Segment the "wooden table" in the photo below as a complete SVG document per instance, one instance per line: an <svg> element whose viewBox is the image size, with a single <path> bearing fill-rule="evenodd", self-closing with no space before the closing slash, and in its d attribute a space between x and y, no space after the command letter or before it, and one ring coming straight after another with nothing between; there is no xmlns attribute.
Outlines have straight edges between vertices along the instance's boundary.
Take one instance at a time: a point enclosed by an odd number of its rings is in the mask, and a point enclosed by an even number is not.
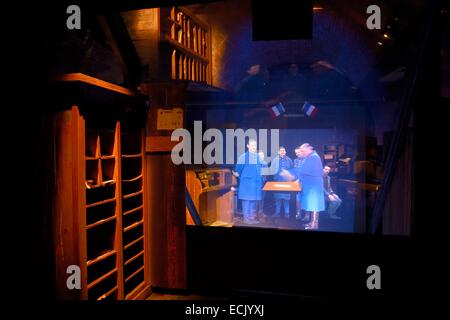
<svg viewBox="0 0 450 320"><path fill-rule="evenodd" d="M279 191L295 192L299 192L303 189L301 189L301 184L298 182L283 182L267 181L262 190L267 191L276 191L281 192Z"/></svg>

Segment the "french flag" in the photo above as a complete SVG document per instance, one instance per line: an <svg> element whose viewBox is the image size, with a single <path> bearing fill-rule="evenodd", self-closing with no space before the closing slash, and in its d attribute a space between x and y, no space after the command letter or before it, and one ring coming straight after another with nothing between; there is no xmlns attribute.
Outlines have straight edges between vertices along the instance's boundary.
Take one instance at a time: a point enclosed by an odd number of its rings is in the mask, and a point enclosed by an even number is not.
<svg viewBox="0 0 450 320"><path fill-rule="evenodd" d="M309 117L310 117L314 118L317 114L318 110L317 107L316 107L310 103L306 101L305 100L304 106L303 104L301 111L305 114Z"/></svg>
<svg viewBox="0 0 450 320"><path fill-rule="evenodd" d="M282 103L280 102L270 108L270 111L272 118L275 118L279 116L284 113L285 113L285 109Z"/></svg>

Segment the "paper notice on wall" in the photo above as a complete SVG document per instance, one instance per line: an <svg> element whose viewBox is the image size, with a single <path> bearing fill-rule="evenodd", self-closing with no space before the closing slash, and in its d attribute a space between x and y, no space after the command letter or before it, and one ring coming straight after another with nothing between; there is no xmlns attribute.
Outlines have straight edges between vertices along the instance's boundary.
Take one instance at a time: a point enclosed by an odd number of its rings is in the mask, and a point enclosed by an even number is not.
<svg viewBox="0 0 450 320"><path fill-rule="evenodd" d="M183 126L183 110L180 108L174 108L172 109L157 109L157 130L173 130L184 127Z"/></svg>

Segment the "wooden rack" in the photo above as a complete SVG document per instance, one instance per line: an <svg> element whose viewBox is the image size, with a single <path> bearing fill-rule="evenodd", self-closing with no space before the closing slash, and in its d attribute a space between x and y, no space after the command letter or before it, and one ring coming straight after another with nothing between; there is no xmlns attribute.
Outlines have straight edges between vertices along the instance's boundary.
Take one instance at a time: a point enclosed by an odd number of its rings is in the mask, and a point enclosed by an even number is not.
<svg viewBox="0 0 450 320"><path fill-rule="evenodd" d="M210 58L211 52L209 27L194 16L194 15L184 8L176 7L172 7L169 9L161 9L161 19L167 19L167 28L163 28L162 33L162 40L168 44L169 48L171 71L171 80L185 80L208 83L211 83L210 68Z"/></svg>
<svg viewBox="0 0 450 320"><path fill-rule="evenodd" d="M56 112L53 119L57 144L54 150L57 163L63 164L55 169L60 189L56 194L54 200L55 213L54 219L55 248L59 296L64 297L98 300L109 299L133 299L146 297L150 290L148 240L148 222L145 214L144 183L145 176L144 169L143 131L142 127L128 123L128 119L107 111L115 108L94 110L95 105L87 98L63 111ZM85 75L72 74L58 77L58 82L65 82L77 86L77 92L82 92L86 88L97 97L108 95L106 106L114 101L120 109L121 100L125 95L132 97L133 93L122 88ZM79 265L81 270L82 288L76 297L65 288L67 264ZM133 101L131 98L124 106Z"/></svg>

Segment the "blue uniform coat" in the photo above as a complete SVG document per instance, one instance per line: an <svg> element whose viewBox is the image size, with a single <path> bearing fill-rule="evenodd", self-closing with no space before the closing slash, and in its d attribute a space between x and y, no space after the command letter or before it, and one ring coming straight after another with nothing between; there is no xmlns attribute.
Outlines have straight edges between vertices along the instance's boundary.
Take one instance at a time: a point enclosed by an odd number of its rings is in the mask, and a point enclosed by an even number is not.
<svg viewBox="0 0 450 320"><path fill-rule="evenodd" d="M297 169L297 176L300 180L302 187L301 197L302 209L309 211L325 211L323 176L323 169L322 162L318 154L314 151L308 156L304 160Z"/></svg>
<svg viewBox="0 0 450 320"><path fill-rule="evenodd" d="M242 200L261 200L262 181L261 170L262 165L259 158L258 154L254 153L247 152L239 156L235 171L239 173L239 181L238 198Z"/></svg>

